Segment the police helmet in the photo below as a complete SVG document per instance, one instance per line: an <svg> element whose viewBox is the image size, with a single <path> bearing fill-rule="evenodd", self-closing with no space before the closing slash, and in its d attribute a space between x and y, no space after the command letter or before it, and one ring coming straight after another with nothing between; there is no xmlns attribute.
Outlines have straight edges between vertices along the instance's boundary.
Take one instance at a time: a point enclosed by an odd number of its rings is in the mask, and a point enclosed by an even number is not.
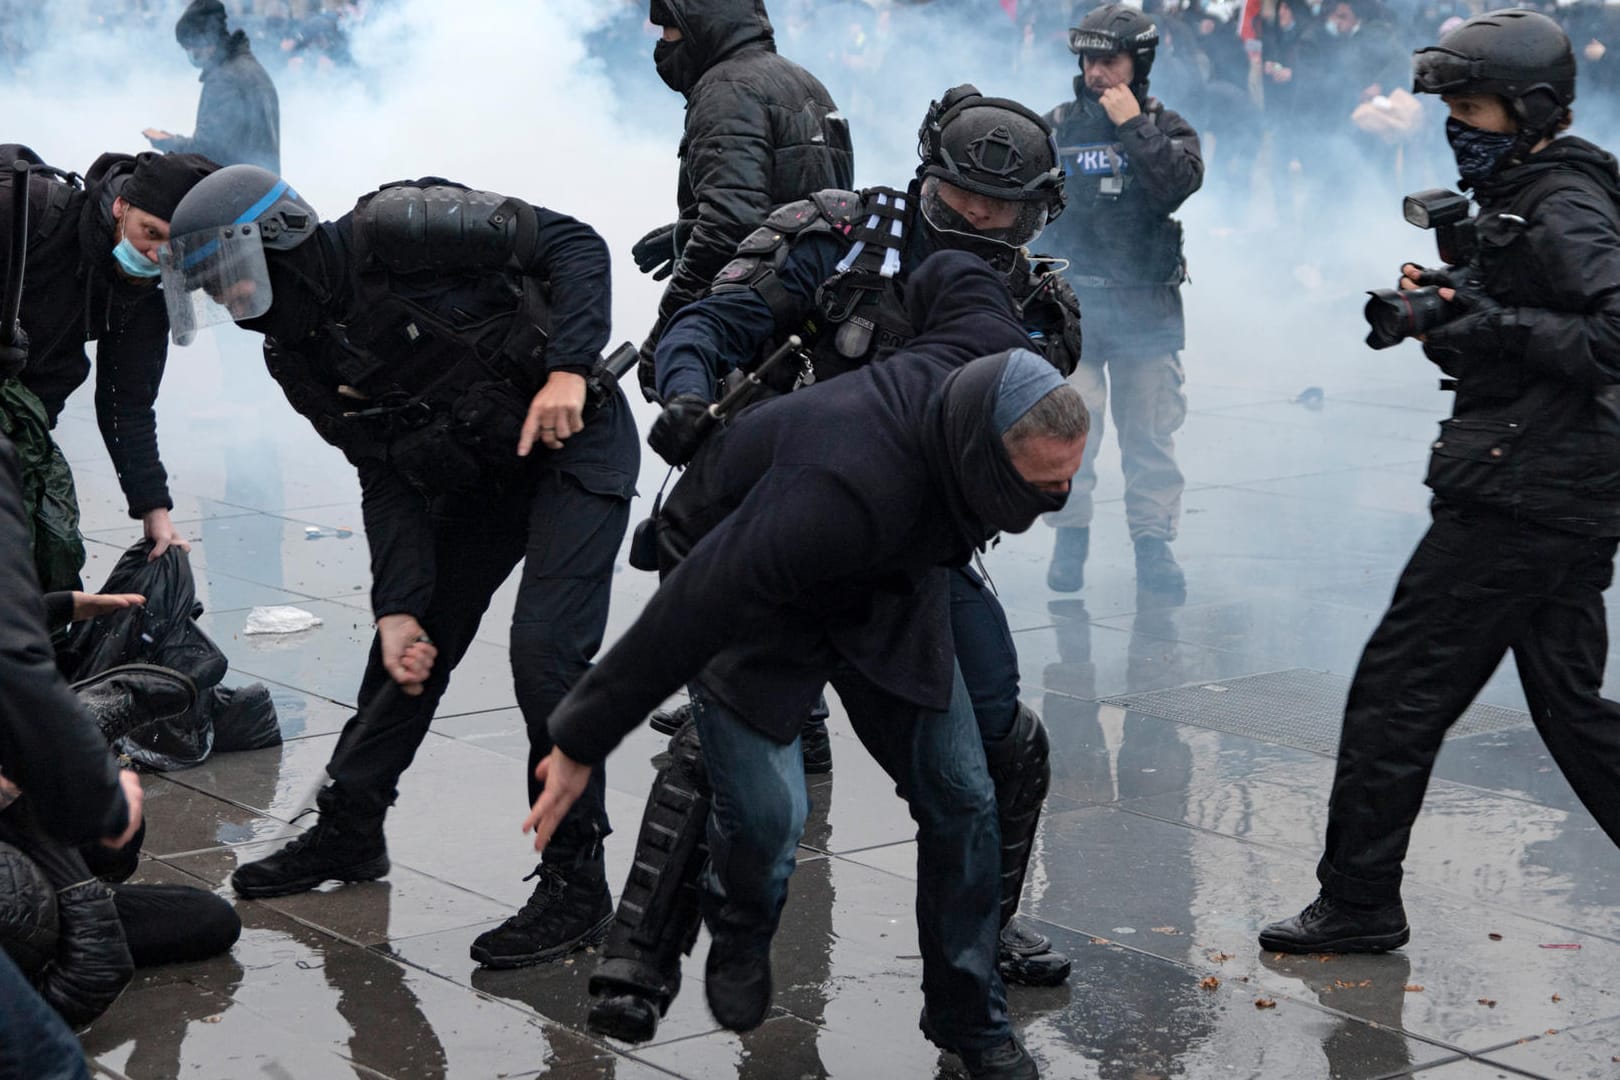
<svg viewBox="0 0 1620 1080"><path fill-rule="evenodd" d="M242 164L223 168L196 184L176 208L170 223L170 239L159 256L174 341L187 345L203 327L230 320L241 321L257 317L269 310L272 295L264 251L288 251L308 240L320 222L315 211L285 180L263 168Z"/></svg>
<svg viewBox="0 0 1620 1080"><path fill-rule="evenodd" d="M1051 126L1040 116L1014 100L984 97L975 86L964 84L950 89L942 98L932 103L918 134L923 212L937 229L968 232L1010 248L1019 248L1031 242L1049 221L1059 216L1066 202L1064 174ZM1017 204L1014 223L989 230L975 228L939 200L940 183L1005 204Z"/></svg>
<svg viewBox="0 0 1620 1080"><path fill-rule="evenodd" d="M1140 96L1145 95L1159 40L1158 30L1151 17L1136 8L1124 4L1112 3L1097 8L1086 15L1069 33L1069 50L1080 58L1082 65L1087 56L1105 57L1126 53L1133 58L1132 89Z"/></svg>
<svg viewBox="0 0 1620 1080"><path fill-rule="evenodd" d="M1535 137L1544 137L1558 127L1575 98L1576 61L1569 37L1553 18L1528 10L1510 9L1474 16L1442 36L1438 44L1417 50L1413 58L1414 92L1437 94L1495 94L1505 99L1523 131Z"/></svg>

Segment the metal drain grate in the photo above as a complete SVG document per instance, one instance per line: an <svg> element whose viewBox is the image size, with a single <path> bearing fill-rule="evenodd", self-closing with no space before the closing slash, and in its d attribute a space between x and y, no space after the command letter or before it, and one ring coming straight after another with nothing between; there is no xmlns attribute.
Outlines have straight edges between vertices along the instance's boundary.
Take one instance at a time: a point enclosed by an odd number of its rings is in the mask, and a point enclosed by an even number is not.
<svg viewBox="0 0 1620 1080"><path fill-rule="evenodd" d="M1339 675L1306 669L1293 669L1104 699L1103 703L1190 725L1217 730L1328 755L1336 753L1350 679ZM1476 702L1449 731L1448 738L1498 731L1530 723L1527 713Z"/></svg>

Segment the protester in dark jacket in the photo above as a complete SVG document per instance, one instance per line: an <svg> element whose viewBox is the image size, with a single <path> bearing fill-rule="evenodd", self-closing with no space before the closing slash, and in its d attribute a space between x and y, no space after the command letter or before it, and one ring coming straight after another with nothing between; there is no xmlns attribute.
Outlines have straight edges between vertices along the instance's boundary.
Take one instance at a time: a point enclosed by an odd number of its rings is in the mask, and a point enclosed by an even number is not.
<svg viewBox="0 0 1620 1080"><path fill-rule="evenodd" d="M251 164L279 173L279 100L270 77L253 54L244 31L228 32L225 10L219 0L193 0L176 25L176 38L196 66L202 69L202 88L194 130L190 137L150 128L144 132L154 147L166 152L195 152L224 165Z"/></svg>
<svg viewBox="0 0 1620 1080"><path fill-rule="evenodd" d="M657 320L642 350L644 390L651 394L653 349L667 320L683 305L700 298L744 238L762 223L771 208L828 188L853 187L853 156L847 125L822 83L798 65L778 55L763 0L651 0L651 18L665 33L655 50L657 68L665 83L688 99L677 195L679 224L649 235L637 249L644 268L673 259L673 272L659 306Z"/></svg>
<svg viewBox="0 0 1620 1080"><path fill-rule="evenodd" d="M1441 286L1445 321L1424 333L1424 352L1444 371L1456 404L1433 444L1426 481L1434 493L1431 526L1403 572L1390 606L1363 652L1347 700L1316 900L1298 915L1263 928L1262 947L1287 952L1380 952L1401 946L1410 934L1401 898L1402 863L1443 737L1512 650L1536 728L1575 793L1612 840L1620 844L1620 704L1601 696L1607 636L1603 591L1610 585L1620 528L1620 171L1613 156L1578 138L1563 136L1575 92L1575 62L1569 40L1551 19L1528 11L1502 11L1471 18L1415 57L1416 89L1445 96L1448 134L1463 182L1476 197L1478 254L1467 270L1447 274L1404 264L1400 287Z"/></svg>
<svg viewBox="0 0 1620 1080"><path fill-rule="evenodd" d="M919 824L919 907L928 1029L935 1040L960 1054L974 1077L1034 1077L1035 1066L1010 1034L996 960L999 922L994 798L969 701L953 663L944 566L960 566L997 531L1020 531L1062 500L1084 444L1085 415L1078 396L1047 361L1030 352L1004 280L974 255L946 251L912 272L906 305L921 332L908 348L879 363L755 407L722 431L683 477L665 507L664 562L676 564L636 622L552 714L548 726L558 747L537 772L547 785L531 816L539 846L598 764L644 715L688 679L714 797L710 829L712 873L723 888L705 898L713 941L704 976L710 1008L722 1026L745 1031L761 1022L770 1000L769 952L807 808L797 734L824 683L834 684L861 738L898 784ZM1064 425L1036 428L1026 448L1013 427L1050 398Z"/></svg>
<svg viewBox="0 0 1620 1080"><path fill-rule="evenodd" d="M47 590L76 589L84 552L77 535L70 473L45 431L54 427L68 396L88 378L91 368L84 342L97 340L95 403L98 423L133 518L141 519L155 559L172 543L184 545L170 520L171 500L157 444L154 406L167 355L168 317L158 283L157 251L168 238L168 217L191 186L218 167L196 154L162 155L149 151L138 156L105 153L88 169L82 189L43 168L31 172L28 245L20 321L29 343L12 358L26 396L0 390L0 410L14 442L23 443L24 489L32 512L45 481L40 473L54 466L65 477L71 535L48 540L36 530L36 565ZM0 186L0 246L8 243L14 192L8 183ZM59 559L38 547L56 541L73 550Z"/></svg>

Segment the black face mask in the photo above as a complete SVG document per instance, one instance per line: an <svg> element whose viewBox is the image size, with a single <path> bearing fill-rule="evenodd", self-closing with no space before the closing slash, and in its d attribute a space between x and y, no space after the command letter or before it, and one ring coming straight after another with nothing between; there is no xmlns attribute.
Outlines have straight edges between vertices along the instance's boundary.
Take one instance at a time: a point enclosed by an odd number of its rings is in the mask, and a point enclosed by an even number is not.
<svg viewBox="0 0 1620 1080"><path fill-rule="evenodd" d="M1488 180L1498 169L1520 139L1518 133L1501 133L1487 131L1467 125L1453 118L1446 120L1446 134L1455 156L1461 178L1472 185Z"/></svg>
<svg viewBox="0 0 1620 1080"><path fill-rule="evenodd" d="M695 54L685 38L675 41L660 40L655 44L654 53L655 66L660 77L672 90L684 94L690 90L702 73L696 69Z"/></svg>
<svg viewBox="0 0 1620 1080"><path fill-rule="evenodd" d="M321 329L326 319L325 307L331 293L319 279L324 277L317 252L318 245L312 240L289 252L268 252L266 262L272 297L270 308L258 317L237 321L238 326L286 344L300 341Z"/></svg>

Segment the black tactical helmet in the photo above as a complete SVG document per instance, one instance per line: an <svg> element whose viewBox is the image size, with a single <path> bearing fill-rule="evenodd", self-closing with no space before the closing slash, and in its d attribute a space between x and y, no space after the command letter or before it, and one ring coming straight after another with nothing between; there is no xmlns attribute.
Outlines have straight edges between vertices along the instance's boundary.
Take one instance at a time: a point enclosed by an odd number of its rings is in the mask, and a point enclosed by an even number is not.
<svg viewBox="0 0 1620 1080"><path fill-rule="evenodd" d="M1000 200L1044 204L1047 220L1058 217L1065 203L1064 174L1051 126L1042 117L1016 101L984 97L974 85L962 83L932 103L919 132L919 178L936 177L962 189Z"/></svg>
<svg viewBox="0 0 1620 1080"><path fill-rule="evenodd" d="M1145 94L1159 39L1158 30L1152 19L1141 11L1123 4L1111 3L1097 8L1086 15L1076 27L1070 28L1069 49L1080 58L1082 65L1086 56L1110 56L1127 52L1133 58L1133 74L1131 87L1139 97Z"/></svg>
<svg viewBox="0 0 1620 1080"><path fill-rule="evenodd" d="M170 238L160 254L165 297L176 343L187 345L199 329L220 321L253 319L268 310L272 296L264 251L291 251L314 234L320 222L314 209L280 177L258 166L242 164L226 167L200 180L178 204L170 221Z"/></svg>
<svg viewBox="0 0 1620 1080"><path fill-rule="evenodd" d="M1415 51L1413 61L1414 93L1494 94L1506 99L1523 132L1538 138L1551 134L1575 99L1576 62L1570 40L1558 23L1544 14L1514 8L1475 16L1443 36L1439 44Z"/></svg>

